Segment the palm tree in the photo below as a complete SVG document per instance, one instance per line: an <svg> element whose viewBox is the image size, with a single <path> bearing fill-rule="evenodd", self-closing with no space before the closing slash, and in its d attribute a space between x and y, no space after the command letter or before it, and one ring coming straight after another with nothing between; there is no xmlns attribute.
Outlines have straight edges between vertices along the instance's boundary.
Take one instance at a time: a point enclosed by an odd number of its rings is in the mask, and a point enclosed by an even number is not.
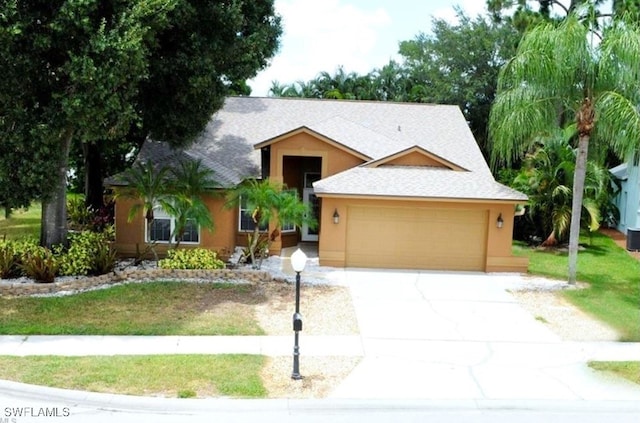
<svg viewBox="0 0 640 423"><path fill-rule="evenodd" d="M516 54L501 71L498 84L498 94L490 112L489 129L492 142L492 160L494 167L499 163L509 164L522 158L537 138L572 120L577 124L578 144L574 177L569 249L568 283L573 285L576 280L578 245L588 149L591 140L606 144L622 159L629 159L640 143L640 116L638 112L640 75L640 30L634 22L614 21L604 29L602 35L596 34L594 19L581 22L577 15L572 14L560 23L544 23L534 28L523 37Z"/></svg>
<svg viewBox="0 0 640 423"><path fill-rule="evenodd" d="M542 229L542 235L546 237L543 246L553 246L565 238L571 222L572 189L575 167L576 153L569 142L576 128L572 125L567 130L541 142L536 149L525 157L522 168L514 180L514 187L526 193L529 198L529 218L534 219L534 226ZM597 230L600 226L602 202L610 201L607 188L612 183L607 169L593 161L588 160L582 209L583 213L582 226L590 231Z"/></svg>
<svg viewBox="0 0 640 423"><path fill-rule="evenodd" d="M151 161L139 162L122 174L120 179L126 186L117 190L115 194L115 198L125 198L139 200L129 209L128 220L130 223L136 216L138 212L142 209L146 222L148 231L150 229L154 220L154 207L167 201L167 185L168 183L167 174L169 170L167 167L155 167Z"/></svg>
<svg viewBox="0 0 640 423"><path fill-rule="evenodd" d="M175 248L178 249L189 223L193 222L198 226L213 230L214 224L211 213L201 197L204 193L213 189L218 185L213 178L213 172L202 164L201 160L191 161L184 160L170 170L169 200L164 202L163 206L166 212L174 218L174 230L171 238L176 240Z"/></svg>
<svg viewBox="0 0 640 423"><path fill-rule="evenodd" d="M304 222L315 228L316 223L312 216L309 206L301 201L296 192L289 190L282 184L276 183L267 179L263 180L250 179L239 185L236 189L229 192L227 204L228 207L238 207L241 203L252 219L254 228L248 247L252 262L255 268L260 266L256 259L256 251L261 238L260 229L266 226L273 220L276 224L276 228L267 238L268 244L276 239L279 233L280 222L286 222L301 226Z"/></svg>
<svg viewBox="0 0 640 423"><path fill-rule="evenodd" d="M125 184L125 187L117 189L115 193L115 198L125 198L137 200L129 210L128 221L131 222L136 216L141 209L145 217L146 227L146 233L150 234L155 218L154 213L154 209L157 205L166 206L168 199L167 190L168 178L167 180L168 167L155 167L151 161L145 162L139 162L122 174L119 179ZM138 260L141 260L150 250L157 262L158 258L155 249L156 242L150 242L142 254L139 254Z"/></svg>

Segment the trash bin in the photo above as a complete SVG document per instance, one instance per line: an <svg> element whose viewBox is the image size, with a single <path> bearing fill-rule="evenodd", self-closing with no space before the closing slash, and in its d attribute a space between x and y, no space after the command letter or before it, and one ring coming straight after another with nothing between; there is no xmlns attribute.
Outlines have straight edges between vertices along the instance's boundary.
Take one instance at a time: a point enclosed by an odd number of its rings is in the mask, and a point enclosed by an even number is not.
<svg viewBox="0 0 640 423"><path fill-rule="evenodd" d="M632 251L640 251L640 228L627 228L627 250Z"/></svg>

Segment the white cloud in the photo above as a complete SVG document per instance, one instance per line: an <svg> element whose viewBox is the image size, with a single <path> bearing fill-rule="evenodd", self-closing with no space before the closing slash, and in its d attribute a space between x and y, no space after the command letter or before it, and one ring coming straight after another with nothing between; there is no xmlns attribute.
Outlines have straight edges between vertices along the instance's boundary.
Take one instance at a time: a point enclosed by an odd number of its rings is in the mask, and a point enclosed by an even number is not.
<svg viewBox="0 0 640 423"><path fill-rule="evenodd" d="M487 12L485 1L475 0L459 0L453 4L459 6L460 6L467 16L474 18L478 15L485 15ZM433 12L433 16L439 19L443 19L449 22L456 22L456 13L455 8L449 5Z"/></svg>
<svg viewBox="0 0 640 423"><path fill-rule="evenodd" d="M339 66L343 66L346 72L365 74L388 63L390 59L399 60L397 53L398 41L411 39L420 32L429 32L432 15L455 23L454 4L458 4L471 17L486 13L485 1L481 0L380 0L275 0L275 9L282 17L284 31L280 50L272 60L270 66L249 82L254 96L266 96L273 80L287 85L299 80L307 81L316 77L322 70L333 74Z"/></svg>
<svg viewBox="0 0 640 423"><path fill-rule="evenodd" d="M282 83L290 83L297 80L306 81L316 77L318 72L325 71L332 73L340 66L344 66L346 72L368 73L372 67L369 56L373 54L378 40L378 31L392 22L386 10L379 8L371 11L360 9L341 0L276 0L276 10L282 16L284 32L281 42L281 49L273 59L271 65L249 83L253 90L253 94L261 96L266 95L272 81L276 80Z"/></svg>

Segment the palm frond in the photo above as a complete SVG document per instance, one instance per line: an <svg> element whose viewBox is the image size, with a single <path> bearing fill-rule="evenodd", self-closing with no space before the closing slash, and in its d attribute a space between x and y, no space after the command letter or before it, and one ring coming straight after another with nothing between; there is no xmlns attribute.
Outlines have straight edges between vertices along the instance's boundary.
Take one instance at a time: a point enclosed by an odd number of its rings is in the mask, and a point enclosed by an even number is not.
<svg viewBox="0 0 640 423"><path fill-rule="evenodd" d="M608 143L619 157L625 159L629 159L640 147L640 115L636 104L628 98L615 91L607 91L599 95L595 104L597 116L596 138Z"/></svg>

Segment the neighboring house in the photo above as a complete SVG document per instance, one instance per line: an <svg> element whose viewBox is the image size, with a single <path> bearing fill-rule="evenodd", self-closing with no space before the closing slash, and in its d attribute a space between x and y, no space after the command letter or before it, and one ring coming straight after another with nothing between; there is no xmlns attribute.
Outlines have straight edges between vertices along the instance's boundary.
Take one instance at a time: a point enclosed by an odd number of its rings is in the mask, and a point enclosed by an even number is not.
<svg viewBox="0 0 640 423"><path fill-rule="evenodd" d="M270 252L277 255L283 247L295 246L299 241L318 242L320 265L332 266L490 271L527 271L527 258L512 256L512 236L515 205L526 203L526 196L495 181L458 106L402 103L272 98L230 97L212 119L196 142L184 151L173 151L162 142L147 141L137 159L171 164L181 157L200 160L212 169L223 189L230 189L248 177L269 178L297 191L305 202L311 203L319 221L318 229L283 227L281 236L272 244ZM181 245L200 245L211 249L231 251L236 245L246 245L246 233L252 229L251 219L240 210L225 209L223 198L213 196L207 200L216 226L215 232L202 231ZM126 219L131 202L119 201L116 206L116 248L126 254L132 254L146 237L142 214L131 224Z"/></svg>
<svg viewBox="0 0 640 423"><path fill-rule="evenodd" d="M628 229L640 229L640 187L639 170L638 166L624 163L609 170L620 182L620 190L616 196L614 201L619 211L620 215L616 228L622 233L627 234Z"/></svg>

